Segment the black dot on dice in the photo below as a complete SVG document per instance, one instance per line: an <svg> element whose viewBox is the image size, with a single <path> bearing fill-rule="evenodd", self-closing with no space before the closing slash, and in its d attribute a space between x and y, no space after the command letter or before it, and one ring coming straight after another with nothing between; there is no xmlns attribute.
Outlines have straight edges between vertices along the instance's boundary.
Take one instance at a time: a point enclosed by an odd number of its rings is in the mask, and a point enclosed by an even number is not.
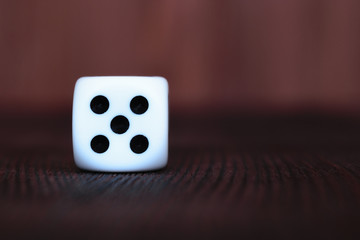
<svg viewBox="0 0 360 240"><path fill-rule="evenodd" d="M90 105L91 110L95 113L97 114L101 114L105 113L108 109L109 107L109 103L108 99L105 96L99 95L95 97L94 97L91 102Z"/></svg>
<svg viewBox="0 0 360 240"><path fill-rule="evenodd" d="M114 117L111 122L110 126L111 126L112 131L118 134L122 134L124 133L128 130L129 126L129 122L127 118L124 116L121 115Z"/></svg>
<svg viewBox="0 0 360 240"><path fill-rule="evenodd" d="M146 112L148 108L149 104L146 98L142 96L137 96L133 98L130 103L130 107L133 113L138 114L142 114Z"/></svg>
<svg viewBox="0 0 360 240"><path fill-rule="evenodd" d="M145 136L141 135L137 135L133 137L130 142L130 146L131 150L135 153L140 154L146 151L149 145L148 139Z"/></svg>
<svg viewBox="0 0 360 240"><path fill-rule="evenodd" d="M90 144L93 151L97 153L104 153L109 147L109 141L106 136L101 135L97 135L91 140L91 144Z"/></svg>

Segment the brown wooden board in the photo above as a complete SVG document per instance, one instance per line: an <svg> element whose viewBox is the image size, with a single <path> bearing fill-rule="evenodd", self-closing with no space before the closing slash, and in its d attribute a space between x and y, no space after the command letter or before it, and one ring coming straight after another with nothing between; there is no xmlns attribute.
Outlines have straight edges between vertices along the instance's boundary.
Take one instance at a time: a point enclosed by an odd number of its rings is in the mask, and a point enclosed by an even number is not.
<svg viewBox="0 0 360 240"><path fill-rule="evenodd" d="M0 238L53 239L124 239L128 238L205 239L241 238L262 239L360 239L360 144L358 140L360 133L360 122L357 118L309 115L289 116L251 116L217 115L193 116L176 114L171 116L169 162L164 170L145 173L96 173L79 170L73 163L71 140L71 116L61 115L1 117L0 162Z"/></svg>

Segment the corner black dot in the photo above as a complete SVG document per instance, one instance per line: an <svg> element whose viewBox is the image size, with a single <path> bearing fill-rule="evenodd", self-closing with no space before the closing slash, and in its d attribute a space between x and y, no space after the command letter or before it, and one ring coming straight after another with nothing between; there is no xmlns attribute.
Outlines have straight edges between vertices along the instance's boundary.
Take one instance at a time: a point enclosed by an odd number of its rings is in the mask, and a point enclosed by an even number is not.
<svg viewBox="0 0 360 240"><path fill-rule="evenodd" d="M110 124L112 131L118 134L122 134L126 132L128 130L129 126L129 122L127 118L124 116L121 115L114 117Z"/></svg>
<svg viewBox="0 0 360 240"><path fill-rule="evenodd" d="M137 135L133 137L130 142L130 146L131 150L135 153L140 154L146 151L149 145L148 139L145 136L141 135Z"/></svg>
<svg viewBox="0 0 360 240"><path fill-rule="evenodd" d="M94 97L91 102L90 105L91 110L95 113L97 114L101 114L105 113L108 109L109 107L109 103L108 99L105 96L99 95L95 97Z"/></svg>
<svg viewBox="0 0 360 240"><path fill-rule="evenodd" d="M90 144L93 151L97 153L103 153L108 150L109 145L109 141L106 136L101 135L97 135L91 140L91 144Z"/></svg>
<svg viewBox="0 0 360 240"><path fill-rule="evenodd" d="M142 114L146 112L148 108L149 104L146 98L142 96L137 96L133 98L130 103L130 107L133 113L134 112L136 114Z"/></svg>

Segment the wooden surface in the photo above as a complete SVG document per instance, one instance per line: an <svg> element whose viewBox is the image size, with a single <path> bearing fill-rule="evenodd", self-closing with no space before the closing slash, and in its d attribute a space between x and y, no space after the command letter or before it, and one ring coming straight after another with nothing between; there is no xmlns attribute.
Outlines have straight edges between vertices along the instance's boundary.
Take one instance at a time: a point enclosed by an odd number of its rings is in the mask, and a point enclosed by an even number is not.
<svg viewBox="0 0 360 240"><path fill-rule="evenodd" d="M210 114L196 117L181 115L171 115L169 163L166 168L157 172L122 174L85 172L76 168L73 162L71 139L71 115L53 115L2 117L0 127L2 134L0 141L0 230L1 238L52 239L84 238L89 239L123 238L212 239L234 238L269 239L359 239L360 193L360 122L358 118L310 115L287 116L231 115Z"/></svg>

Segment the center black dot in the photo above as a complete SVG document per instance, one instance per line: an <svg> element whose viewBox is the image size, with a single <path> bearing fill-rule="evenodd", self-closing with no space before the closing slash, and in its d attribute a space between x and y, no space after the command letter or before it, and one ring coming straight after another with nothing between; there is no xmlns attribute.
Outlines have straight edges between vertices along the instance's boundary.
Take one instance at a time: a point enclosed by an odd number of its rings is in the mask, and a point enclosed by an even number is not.
<svg viewBox="0 0 360 240"><path fill-rule="evenodd" d="M145 136L141 135L137 135L133 137L130 142L130 146L131 150L135 153L140 154L146 151L149 145L148 139Z"/></svg>
<svg viewBox="0 0 360 240"><path fill-rule="evenodd" d="M99 95L95 97L94 97L91 102L90 105L91 110L95 113L97 114L101 114L105 113L108 109L109 107L109 103L108 99L105 96Z"/></svg>
<svg viewBox="0 0 360 240"><path fill-rule="evenodd" d="M118 134L122 134L126 132L128 130L129 126L129 122L127 118L124 116L121 115L114 117L110 124L112 131Z"/></svg>
<svg viewBox="0 0 360 240"><path fill-rule="evenodd" d="M104 153L109 147L109 141L106 136L101 135L97 135L92 139L90 144L93 151L97 153Z"/></svg>

